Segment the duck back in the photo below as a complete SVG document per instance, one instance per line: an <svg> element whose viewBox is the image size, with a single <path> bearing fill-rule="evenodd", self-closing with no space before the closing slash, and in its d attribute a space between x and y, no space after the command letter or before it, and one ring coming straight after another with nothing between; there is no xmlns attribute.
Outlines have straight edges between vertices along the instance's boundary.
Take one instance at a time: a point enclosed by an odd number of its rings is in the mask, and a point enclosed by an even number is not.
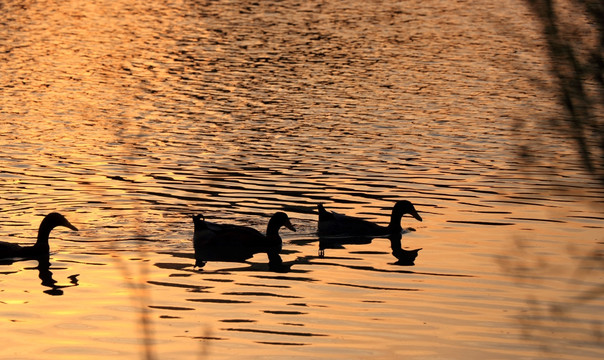
<svg viewBox="0 0 604 360"><path fill-rule="evenodd" d="M363 219L333 212L327 212L320 204L319 211L318 232L319 236L383 236L388 234L388 230L387 228Z"/></svg>
<svg viewBox="0 0 604 360"><path fill-rule="evenodd" d="M194 219L195 223L194 237L193 239L195 254L195 258L199 261L244 261L252 257L257 253L269 251L271 247L268 240L265 236L255 229L244 226L214 223L203 220L199 221Z"/></svg>
<svg viewBox="0 0 604 360"><path fill-rule="evenodd" d="M26 247L23 247L18 244L11 243L7 242L0 242L0 258L26 257Z"/></svg>

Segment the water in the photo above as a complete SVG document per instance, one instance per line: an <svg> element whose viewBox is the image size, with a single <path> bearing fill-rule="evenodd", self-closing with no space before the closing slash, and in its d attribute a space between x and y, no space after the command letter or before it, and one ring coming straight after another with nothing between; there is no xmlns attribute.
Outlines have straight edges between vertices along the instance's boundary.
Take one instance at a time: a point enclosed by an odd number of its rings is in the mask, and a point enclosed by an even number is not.
<svg viewBox="0 0 604 360"><path fill-rule="evenodd" d="M0 129L2 143L0 240L31 243L42 216L54 210L63 213L80 231L57 228L52 232L50 267L32 260L4 264L0 267L1 359L133 358L147 356L161 359L238 358L320 358L501 359L534 358L589 359L602 357L602 189L581 170L570 142L539 124L561 112L547 86L551 82L538 28L520 2L388 1L290 1L239 2L219 1L71 1L59 2L3 2L0 24ZM209 262L202 272L194 269L191 214L202 213L210 220L248 225L263 230L274 211L287 211L298 231L282 230L284 261L293 264L291 273L268 272L265 255L259 254L246 263ZM425 221L404 217L402 226L416 228L403 236L404 249L422 248L414 266L398 266L386 239L325 250L321 258L316 234L316 205L386 224L392 204L399 199L411 199ZM518 148L535 143L536 166L523 167Z"/></svg>

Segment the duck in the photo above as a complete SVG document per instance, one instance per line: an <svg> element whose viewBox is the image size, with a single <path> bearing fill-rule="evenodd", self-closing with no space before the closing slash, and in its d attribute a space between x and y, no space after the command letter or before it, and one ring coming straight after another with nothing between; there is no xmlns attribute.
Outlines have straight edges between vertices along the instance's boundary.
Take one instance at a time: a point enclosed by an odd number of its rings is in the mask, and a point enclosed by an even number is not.
<svg viewBox="0 0 604 360"><path fill-rule="evenodd" d="M22 246L18 244L7 242L0 242L0 258L34 258L42 256L48 256L50 251L49 242L49 237L51 230L58 226L66 227L74 231L78 231L78 229L73 225L62 215L56 212L54 212L45 216L39 227L36 244L29 246Z"/></svg>
<svg viewBox="0 0 604 360"><path fill-rule="evenodd" d="M202 214L193 215L194 229L193 243L195 252L195 266L201 268L209 261L221 261L244 262L257 253L267 253L269 261L269 269L273 271L288 271L287 267L283 263L279 254L282 249L282 240L279 234L280 228L284 226L292 231L296 231L287 214L283 212L276 212L269 220L265 235L255 229L246 226L212 223L205 220Z"/></svg>
<svg viewBox="0 0 604 360"><path fill-rule="evenodd" d="M355 236L378 237L386 237L392 234L401 234L403 230L400 223L403 215L408 214L412 215L417 221L422 221L422 218L416 210L413 204L407 200L403 200L395 203L393 208L389 225L384 226L359 218L337 213L332 211L328 212L321 203L318 206L318 235L321 237L340 237Z"/></svg>

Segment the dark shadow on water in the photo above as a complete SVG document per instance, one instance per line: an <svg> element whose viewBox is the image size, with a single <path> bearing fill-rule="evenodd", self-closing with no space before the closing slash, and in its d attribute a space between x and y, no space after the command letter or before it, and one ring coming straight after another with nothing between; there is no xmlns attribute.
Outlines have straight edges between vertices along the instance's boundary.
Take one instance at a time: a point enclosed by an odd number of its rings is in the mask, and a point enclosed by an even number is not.
<svg viewBox="0 0 604 360"><path fill-rule="evenodd" d="M331 282L327 284L338 286L352 287L366 289L374 290L397 291L419 291L419 289L411 288L400 288L388 287L372 286L353 284L343 283Z"/></svg>
<svg viewBox="0 0 604 360"><path fill-rule="evenodd" d="M273 272L277 273L302 272L307 272L302 270L293 270L292 267L299 261L283 261L277 268L268 263L258 263L247 261L239 261L228 259L215 259L218 261L229 263L239 263L243 266L223 268L208 271L202 268L187 264L179 263L156 263L155 266L166 269L172 269L182 271L188 271L192 273L196 273L201 272L209 274L214 273L222 273L247 271L254 272ZM193 254L174 252L157 252L160 254L165 254L170 255L176 258L190 259L194 259Z"/></svg>
<svg viewBox="0 0 604 360"><path fill-rule="evenodd" d="M50 258L48 255L34 258L34 259L22 259L17 260L13 259L1 260L0 265L11 265L15 262L20 261L25 261L34 260L38 261L38 265L35 267L26 267L25 270L38 270L39 274L38 275L42 285L49 289L42 291L45 293L52 296L59 296L64 294L63 289L79 285L78 274L68 276L70 285L57 285L57 281L54 279L53 274L50 270L51 263L50 262Z"/></svg>
<svg viewBox="0 0 604 360"><path fill-rule="evenodd" d="M228 331L241 332L258 333L262 334L281 335L291 336L306 337L320 337L327 336L329 335L323 334L314 333L306 332L280 331L270 330L259 329L238 328L225 328L221 330Z"/></svg>
<svg viewBox="0 0 604 360"><path fill-rule="evenodd" d="M347 268L347 269L367 271L383 273L390 273L409 274L424 275L444 277L474 277L473 275L445 273L427 272L422 271L400 270L383 269L370 266L366 266L346 265L335 262L327 261L325 260L333 260L329 257L306 257L307 264L312 264L323 265ZM399 264L393 263L390 265L397 265Z"/></svg>
<svg viewBox="0 0 604 360"><path fill-rule="evenodd" d="M373 241L374 237L360 236L351 237L350 235L345 237L319 237L319 258L325 258L325 249L343 249L345 245L368 245ZM392 254L397 260L393 265L410 266L415 265L415 261L421 248L412 250L406 250L402 248L401 239L402 241L402 234L391 234L388 238L390 241ZM413 227L405 230L405 232L414 231ZM359 252L355 252L355 254L362 254Z"/></svg>

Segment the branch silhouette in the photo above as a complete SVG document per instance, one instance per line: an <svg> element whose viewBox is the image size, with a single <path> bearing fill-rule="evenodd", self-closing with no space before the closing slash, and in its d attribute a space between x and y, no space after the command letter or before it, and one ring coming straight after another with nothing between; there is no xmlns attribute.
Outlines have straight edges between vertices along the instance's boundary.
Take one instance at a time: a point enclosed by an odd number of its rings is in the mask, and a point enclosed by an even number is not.
<svg viewBox="0 0 604 360"><path fill-rule="evenodd" d="M604 186L604 30L604 3L599 0L569 0L565 3L551 0L525 0L540 23L550 58L551 70L556 82L554 90L565 110L560 118L551 119L551 125L569 136L574 142L584 168Z"/></svg>

